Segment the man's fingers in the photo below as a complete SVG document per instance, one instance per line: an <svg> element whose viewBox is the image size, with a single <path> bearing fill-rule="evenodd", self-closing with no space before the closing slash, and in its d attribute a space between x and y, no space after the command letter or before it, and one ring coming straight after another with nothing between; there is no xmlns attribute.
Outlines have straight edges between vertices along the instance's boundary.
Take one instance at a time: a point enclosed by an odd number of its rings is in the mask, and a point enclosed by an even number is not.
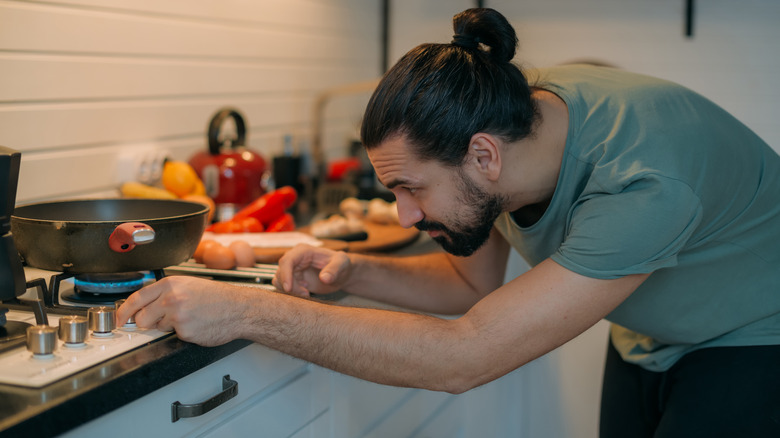
<svg viewBox="0 0 780 438"><path fill-rule="evenodd" d="M135 319L137 327L146 328L158 328L158 322L160 322L165 315L165 311L162 306L148 306L141 309L135 313Z"/></svg>
<svg viewBox="0 0 780 438"><path fill-rule="evenodd" d="M130 295L120 307L117 311L116 314L118 325L124 325L131 316L135 314L141 309L153 301L159 296L160 292L155 292L154 288L150 292L145 289L150 288L154 285L150 285Z"/></svg>
<svg viewBox="0 0 780 438"><path fill-rule="evenodd" d="M342 252L335 254L329 258L326 264L322 268L319 274L319 278L322 283L329 285L336 281L342 273L343 270L349 266L349 258Z"/></svg>

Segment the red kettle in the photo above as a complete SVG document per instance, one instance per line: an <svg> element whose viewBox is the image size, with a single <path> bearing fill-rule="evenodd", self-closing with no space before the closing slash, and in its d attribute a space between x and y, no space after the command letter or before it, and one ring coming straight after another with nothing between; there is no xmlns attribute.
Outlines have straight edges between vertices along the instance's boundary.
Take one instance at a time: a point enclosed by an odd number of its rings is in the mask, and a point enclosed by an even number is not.
<svg viewBox="0 0 780 438"><path fill-rule="evenodd" d="M217 207L216 220L228 220L240 209L265 193L266 185L267 164L263 157L245 146L246 134L246 125L243 117L235 108L221 108L212 118L209 124L207 133L208 143L208 150L199 152L190 159L189 163L203 181L207 195L213 199ZM233 118L236 128L236 138L220 140L220 132L224 123L229 118Z"/></svg>

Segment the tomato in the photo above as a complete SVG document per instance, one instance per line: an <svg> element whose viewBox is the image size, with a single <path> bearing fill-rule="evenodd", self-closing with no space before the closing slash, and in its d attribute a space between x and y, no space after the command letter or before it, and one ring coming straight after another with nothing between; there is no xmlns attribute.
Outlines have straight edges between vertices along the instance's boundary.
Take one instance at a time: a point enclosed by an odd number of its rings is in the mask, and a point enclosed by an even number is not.
<svg viewBox="0 0 780 438"><path fill-rule="evenodd" d="M294 217L289 213L285 213L275 221L268 225L266 231L271 232L294 231L295 227Z"/></svg>

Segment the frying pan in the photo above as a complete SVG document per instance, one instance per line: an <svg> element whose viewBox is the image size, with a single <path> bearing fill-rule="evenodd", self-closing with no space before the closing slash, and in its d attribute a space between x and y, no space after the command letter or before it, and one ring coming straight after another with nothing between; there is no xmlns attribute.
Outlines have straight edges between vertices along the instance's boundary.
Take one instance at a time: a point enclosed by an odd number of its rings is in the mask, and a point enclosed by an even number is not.
<svg viewBox="0 0 780 438"><path fill-rule="evenodd" d="M23 260L30 266L42 269L74 273L112 273L160 269L186 261L192 256L206 227L208 207L199 203L175 200L139 199L94 199L40 203L16 207L11 217L11 230L15 244Z"/></svg>

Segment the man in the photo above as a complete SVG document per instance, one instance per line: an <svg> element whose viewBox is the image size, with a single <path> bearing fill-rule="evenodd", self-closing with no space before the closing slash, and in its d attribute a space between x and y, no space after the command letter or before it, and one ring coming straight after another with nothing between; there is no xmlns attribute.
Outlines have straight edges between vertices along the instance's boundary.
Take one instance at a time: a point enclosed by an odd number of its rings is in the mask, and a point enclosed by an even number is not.
<svg viewBox="0 0 780 438"><path fill-rule="evenodd" d="M380 383L461 393L497 378L562 345L605 317L614 322L602 401L602 436L718 436L776 434L780 425L780 378L775 370L780 360L780 235L780 158L747 128L700 95L668 82L606 68L580 66L560 67L535 72L532 84L512 62L517 42L513 29L499 13L489 9L472 9L455 16L453 44L426 44L412 50L386 74L368 104L361 135L379 180L396 195L401 226L423 229L448 252L390 259L303 246L292 249L280 261L274 284L287 294L264 293L187 277L167 278L132 295L117 315L120 321L135 313L137 324L175 330L182 339L210 346L243 337L338 371ZM419 314L341 307L293 297L339 290L427 312L464 314L452 321ZM501 284L511 244L534 266L507 284Z"/></svg>

